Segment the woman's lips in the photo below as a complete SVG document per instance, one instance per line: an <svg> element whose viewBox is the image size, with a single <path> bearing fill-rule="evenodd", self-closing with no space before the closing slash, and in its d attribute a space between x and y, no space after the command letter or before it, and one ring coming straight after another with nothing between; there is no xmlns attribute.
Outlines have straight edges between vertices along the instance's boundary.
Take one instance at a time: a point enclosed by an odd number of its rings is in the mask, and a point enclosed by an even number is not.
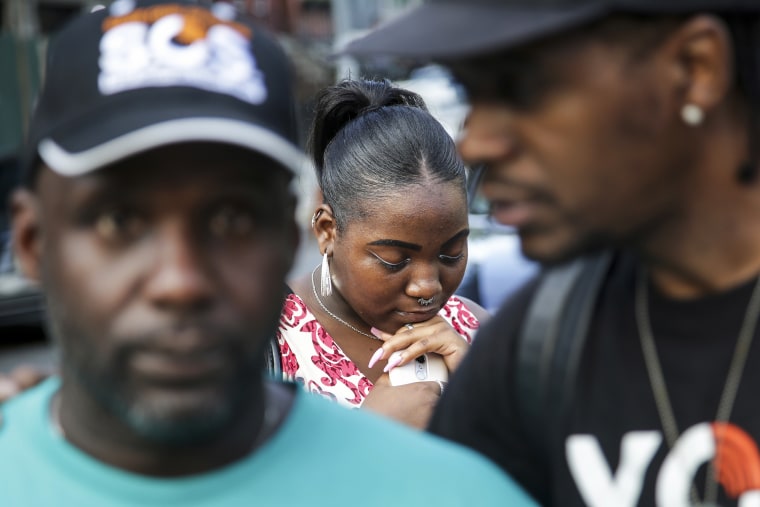
<svg viewBox="0 0 760 507"><path fill-rule="evenodd" d="M402 318L406 323L413 323L411 324L422 322L429 320L437 314L440 309L438 308L429 310L416 312L405 312L399 311L397 312Z"/></svg>

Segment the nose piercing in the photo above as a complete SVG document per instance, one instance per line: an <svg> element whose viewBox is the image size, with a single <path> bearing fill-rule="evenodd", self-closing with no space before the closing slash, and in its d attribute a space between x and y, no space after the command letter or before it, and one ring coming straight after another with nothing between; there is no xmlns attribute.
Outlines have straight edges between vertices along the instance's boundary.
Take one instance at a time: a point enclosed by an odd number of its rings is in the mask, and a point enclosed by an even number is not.
<svg viewBox="0 0 760 507"><path fill-rule="evenodd" d="M421 297L416 301L422 306L428 306L432 304L435 298L436 297L432 297L428 299L426 299Z"/></svg>

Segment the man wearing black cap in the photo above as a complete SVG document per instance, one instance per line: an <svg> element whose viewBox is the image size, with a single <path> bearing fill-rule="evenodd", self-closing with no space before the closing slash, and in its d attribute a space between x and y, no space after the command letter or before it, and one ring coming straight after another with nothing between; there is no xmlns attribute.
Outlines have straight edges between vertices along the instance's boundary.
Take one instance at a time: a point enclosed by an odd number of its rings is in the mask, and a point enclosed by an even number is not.
<svg viewBox="0 0 760 507"><path fill-rule="evenodd" d="M347 51L359 55L383 53L432 58L448 65L467 89L472 107L460 144L463 157L486 168L482 187L497 220L517 227L526 255L555 267L506 305L480 332L473 348L439 405L431 430L473 447L494 459L545 505L633 506L760 505L760 412L754 387L760 384L760 328L760 183L757 176L760 141L760 2L753 0L442 0L430 2L351 45ZM588 264L564 263L584 255Z"/></svg>
<svg viewBox="0 0 760 507"><path fill-rule="evenodd" d="M263 380L264 350L281 314L284 283L298 242L291 185L302 164L296 143L288 61L268 35L241 20L224 4L209 10L190 3L118 0L106 9L78 18L57 35L49 49L46 82L32 120L24 166L25 188L16 192L12 202L15 250L24 272L41 283L47 305L49 329L61 350L60 375L2 405L0 433L0 505L32 507L70 506L415 505L504 505L533 505L501 471L475 453L368 414L346 410L292 386Z"/></svg>

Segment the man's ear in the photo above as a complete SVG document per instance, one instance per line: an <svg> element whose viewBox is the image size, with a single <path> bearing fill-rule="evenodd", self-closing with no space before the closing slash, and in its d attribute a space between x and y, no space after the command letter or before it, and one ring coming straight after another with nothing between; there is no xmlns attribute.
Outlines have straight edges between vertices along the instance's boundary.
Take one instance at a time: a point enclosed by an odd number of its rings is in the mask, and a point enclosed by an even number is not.
<svg viewBox="0 0 760 507"><path fill-rule="evenodd" d="M327 204L321 204L315 210L312 221L312 228L318 244L321 255L327 252L328 256L332 254L332 247L335 239L337 227L331 206Z"/></svg>
<svg viewBox="0 0 760 507"><path fill-rule="evenodd" d="M684 104L694 104L707 113L723 102L732 89L734 76L732 43L730 34L724 23L718 18L708 15L699 15L692 18L682 25L672 41L676 50L677 59L684 90Z"/></svg>
<svg viewBox="0 0 760 507"><path fill-rule="evenodd" d="M41 256L42 248L41 219L38 199L35 194L26 189L18 189L12 194L10 203L12 223L12 237L15 259L23 274L28 278L35 281L39 281L41 276Z"/></svg>

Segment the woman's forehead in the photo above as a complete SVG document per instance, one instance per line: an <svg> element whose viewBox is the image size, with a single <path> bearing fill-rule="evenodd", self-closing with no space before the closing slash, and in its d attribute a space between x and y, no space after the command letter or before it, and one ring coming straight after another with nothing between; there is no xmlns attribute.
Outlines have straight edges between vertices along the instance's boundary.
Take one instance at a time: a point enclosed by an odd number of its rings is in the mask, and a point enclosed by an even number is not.
<svg viewBox="0 0 760 507"><path fill-rule="evenodd" d="M461 181L446 181L427 180L402 186L395 186L385 189L377 195L358 199L360 205L369 212L382 212L387 213L397 211L404 211L408 208L414 209L429 208L458 208L466 205L466 189Z"/></svg>
<svg viewBox="0 0 760 507"><path fill-rule="evenodd" d="M349 222L347 227L364 231L385 232L401 231L419 229L439 230L447 226L462 227L467 225L467 199L463 188L459 184L441 183L433 185L413 185L384 195L375 199L368 199L362 206L363 213Z"/></svg>

